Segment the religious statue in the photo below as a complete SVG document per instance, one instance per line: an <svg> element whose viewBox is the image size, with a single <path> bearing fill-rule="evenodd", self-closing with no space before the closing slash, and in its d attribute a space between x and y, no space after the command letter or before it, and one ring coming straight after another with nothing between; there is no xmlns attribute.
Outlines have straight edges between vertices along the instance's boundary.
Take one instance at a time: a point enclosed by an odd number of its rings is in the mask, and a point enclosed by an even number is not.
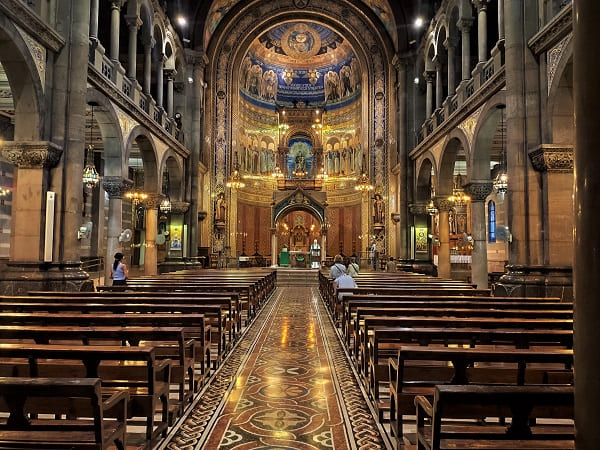
<svg viewBox="0 0 600 450"><path fill-rule="evenodd" d="M311 268L316 268L317 270L320 266L321 248L319 244L318 243L317 239L314 239L314 242L311 244L310 249L310 256Z"/></svg>
<svg viewBox="0 0 600 450"><path fill-rule="evenodd" d="M375 200L373 206L373 218L374 224L384 224L384 218L385 210L384 203L380 194L375 194Z"/></svg>
<svg viewBox="0 0 600 450"><path fill-rule="evenodd" d="M302 154L298 154L295 159L295 170L300 171L304 171L305 169L305 158Z"/></svg>
<svg viewBox="0 0 600 450"><path fill-rule="evenodd" d="M227 206L224 194L222 192L218 197L216 202L215 215L215 223L220 224L225 223L226 219L226 210Z"/></svg>

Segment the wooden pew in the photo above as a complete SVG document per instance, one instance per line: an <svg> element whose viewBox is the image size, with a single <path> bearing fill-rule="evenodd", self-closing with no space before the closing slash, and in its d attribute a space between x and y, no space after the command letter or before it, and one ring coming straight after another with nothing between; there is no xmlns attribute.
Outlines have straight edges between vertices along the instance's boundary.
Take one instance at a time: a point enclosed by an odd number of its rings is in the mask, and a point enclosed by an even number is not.
<svg viewBox="0 0 600 450"><path fill-rule="evenodd" d="M0 382L0 412L9 414L8 419L0 421L0 447L5 448L97 449L104 450L113 445L120 450L125 449L128 394L124 391L115 393L106 400L102 399L101 383L99 378L33 378L1 377ZM28 415L36 416L42 413L62 414L67 412L69 420L55 419L30 419Z"/></svg>
<svg viewBox="0 0 600 450"><path fill-rule="evenodd" d="M103 390L109 393L124 391L129 392L128 417L146 417L146 438L148 446L153 446L161 435L165 438L168 425L170 374L171 365L170 360L155 361L156 350L152 347L92 346L20 344L0 344L0 370L7 370L28 377L39 377L68 376L88 378L101 378ZM161 411L161 420L156 424L154 416L159 406ZM81 361L83 367L67 362L68 361ZM113 364L99 364L102 362L113 362ZM124 360L130 363L124 365ZM143 365L131 364L137 362Z"/></svg>
<svg viewBox="0 0 600 450"><path fill-rule="evenodd" d="M390 420L392 434L402 441L403 431L402 415L414 414L413 400L417 395L432 396L435 385L446 384L469 384L473 379L475 383L496 383L522 385L529 381L538 384L542 382L545 373L569 371L573 363L573 351L565 349L559 350L534 350L499 348L486 349L478 348L459 348L402 346L397 359L389 358L390 380ZM516 370L501 365L509 363L517 364ZM480 367L473 367L477 363L488 363ZM536 364L535 371L527 366ZM545 369L540 365L548 365Z"/></svg>
<svg viewBox="0 0 600 450"><path fill-rule="evenodd" d="M418 450L438 450L444 448L452 448L557 449L564 450L574 448L574 425L542 425L530 426L532 420L544 418L561 419L573 419L574 399L573 388L564 386L435 386L432 405L426 397L420 396L415 397ZM444 423L444 419L461 418L479 419L480 417L506 415L512 418L510 427L488 424L483 426L462 422Z"/></svg>

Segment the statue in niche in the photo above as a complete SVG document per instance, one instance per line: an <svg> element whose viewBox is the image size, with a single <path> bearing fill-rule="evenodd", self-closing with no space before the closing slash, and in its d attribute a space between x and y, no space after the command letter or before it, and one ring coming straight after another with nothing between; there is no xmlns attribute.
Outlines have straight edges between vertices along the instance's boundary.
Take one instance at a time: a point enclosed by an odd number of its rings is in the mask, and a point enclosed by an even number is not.
<svg viewBox="0 0 600 450"><path fill-rule="evenodd" d="M227 206L224 194L220 193L217 198L215 212L215 223L220 224L224 224L226 220Z"/></svg>
<svg viewBox="0 0 600 450"><path fill-rule="evenodd" d="M373 218L374 224L383 225L384 221L385 208L384 203L380 194L375 194L375 200L373 206Z"/></svg>
<svg viewBox="0 0 600 450"><path fill-rule="evenodd" d="M306 164L304 155L300 154L298 154L295 158L295 170L300 171L305 171Z"/></svg>
<svg viewBox="0 0 600 450"><path fill-rule="evenodd" d="M450 210L448 214L449 226L449 230L450 234L455 234L457 233L456 222L456 213L454 209L450 209Z"/></svg>

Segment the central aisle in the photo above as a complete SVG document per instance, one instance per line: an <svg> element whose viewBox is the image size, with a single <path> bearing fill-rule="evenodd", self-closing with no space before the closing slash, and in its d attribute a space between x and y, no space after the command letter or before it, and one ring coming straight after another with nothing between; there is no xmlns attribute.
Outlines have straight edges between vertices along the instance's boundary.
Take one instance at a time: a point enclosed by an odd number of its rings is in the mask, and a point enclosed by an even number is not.
<svg viewBox="0 0 600 450"><path fill-rule="evenodd" d="M322 303L316 288L294 286L278 288L257 319L238 344L213 381L204 389L192 410L176 432L172 433L165 447L169 449L196 448L236 450L262 448L318 449L385 448L384 442L358 385Z"/></svg>

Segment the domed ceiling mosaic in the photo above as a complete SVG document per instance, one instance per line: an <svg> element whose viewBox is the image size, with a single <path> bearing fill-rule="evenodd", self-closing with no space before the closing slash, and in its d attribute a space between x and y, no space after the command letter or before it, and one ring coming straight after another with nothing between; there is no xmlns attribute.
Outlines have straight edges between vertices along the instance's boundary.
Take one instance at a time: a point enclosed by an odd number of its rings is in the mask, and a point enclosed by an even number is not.
<svg viewBox="0 0 600 450"><path fill-rule="evenodd" d="M256 105L272 109L276 105L295 106L300 102L306 105L327 105L329 110L345 106L359 97L361 76L358 60L348 42L328 27L312 22L290 22L275 27L262 34L252 43L242 64L240 76L240 92L246 100Z"/></svg>
<svg viewBox="0 0 600 450"><path fill-rule="evenodd" d="M211 37L217 27L223 18L240 0L214 0L207 17L205 24L204 45L207 47ZM387 0L363 0L364 3L375 13L382 23L395 44L397 43L396 25L390 5Z"/></svg>

